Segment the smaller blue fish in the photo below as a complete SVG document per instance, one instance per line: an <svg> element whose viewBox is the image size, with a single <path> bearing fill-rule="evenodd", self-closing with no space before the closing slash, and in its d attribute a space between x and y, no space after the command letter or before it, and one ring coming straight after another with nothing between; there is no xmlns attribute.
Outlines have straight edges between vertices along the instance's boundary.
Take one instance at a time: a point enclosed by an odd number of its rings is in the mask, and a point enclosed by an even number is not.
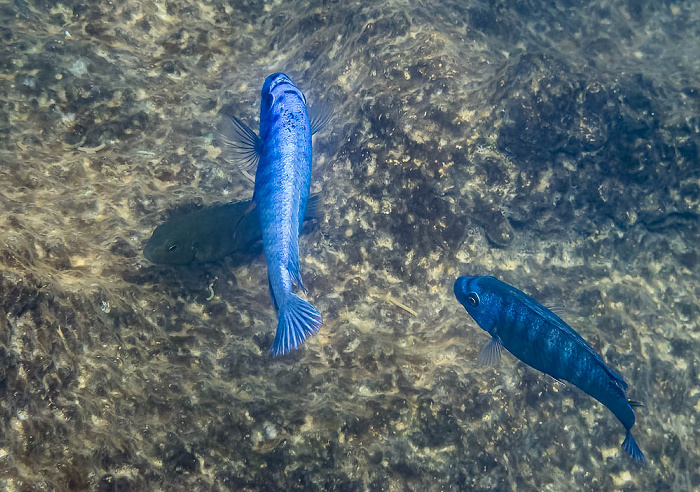
<svg viewBox="0 0 700 492"><path fill-rule="evenodd" d="M484 347L479 356L479 362L491 365L497 364L503 347L520 360L556 379L570 382L606 406L618 419L626 429L626 436L621 446L636 460L643 461L644 457L631 433L635 420L634 407L641 405L626 398L627 384L624 379L611 370L587 342L558 316L521 291L493 277L459 277L454 284L454 292L457 299L481 328L490 334L492 338Z"/></svg>

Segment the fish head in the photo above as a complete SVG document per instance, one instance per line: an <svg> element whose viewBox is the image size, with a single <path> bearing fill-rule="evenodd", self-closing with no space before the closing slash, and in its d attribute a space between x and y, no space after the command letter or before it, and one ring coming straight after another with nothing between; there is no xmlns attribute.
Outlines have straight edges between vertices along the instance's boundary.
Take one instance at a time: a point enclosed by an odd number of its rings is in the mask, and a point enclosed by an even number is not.
<svg viewBox="0 0 700 492"><path fill-rule="evenodd" d="M270 121L286 110L298 107L306 108L306 99L303 93L298 89L287 75L281 72L270 74L266 79L261 90L261 125L266 121ZM264 132L261 126L261 137Z"/></svg>
<svg viewBox="0 0 700 492"><path fill-rule="evenodd" d="M177 227L177 223L173 228L173 223L166 222L155 229L151 237L144 248L144 257L153 263L157 264L180 265L188 264L194 261L197 251L197 246L191 237L183 232L182 228Z"/></svg>
<svg viewBox="0 0 700 492"><path fill-rule="evenodd" d="M270 74L266 79L261 90L261 109L269 109L273 107L276 101L278 101L283 94L295 95L306 106L306 99L303 93L295 85L287 75L281 72Z"/></svg>
<svg viewBox="0 0 700 492"><path fill-rule="evenodd" d="M478 276L472 277L464 276L457 279L454 284L454 292L457 299L464 307L477 324L486 331L493 334L492 332L496 326L503 306L503 302L497 287L501 282L493 277L488 277Z"/></svg>
<svg viewBox="0 0 700 492"><path fill-rule="evenodd" d="M289 76L282 72L277 72L268 76L264 82L261 91L261 97L264 98L268 94L273 92L281 86L286 85L284 84L294 86L293 82Z"/></svg>

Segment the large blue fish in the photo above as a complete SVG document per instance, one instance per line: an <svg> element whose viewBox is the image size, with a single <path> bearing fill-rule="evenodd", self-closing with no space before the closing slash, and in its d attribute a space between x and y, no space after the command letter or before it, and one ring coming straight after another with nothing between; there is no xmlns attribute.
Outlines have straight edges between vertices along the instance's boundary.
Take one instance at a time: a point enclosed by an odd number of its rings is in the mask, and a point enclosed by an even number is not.
<svg viewBox="0 0 700 492"><path fill-rule="evenodd" d="M640 404L626 398L627 384L624 379L611 370L590 345L558 316L521 291L493 277L459 277L454 284L454 292L457 299L481 328L490 334L492 338L483 348L479 357L480 362L490 365L497 364L503 347L523 362L557 379L570 382L606 406L619 420L626 429L626 435L622 446L635 460L643 461L644 457L631 433L635 420L634 407Z"/></svg>
<svg viewBox="0 0 700 492"><path fill-rule="evenodd" d="M322 128L331 116L331 108L324 108L310 119L307 109L305 96L285 73L274 73L265 80L261 92L259 136L235 116L224 116L219 129L224 155L237 162L244 171L257 166L253 199L257 207L262 233L271 297L278 316L276 336L271 349L274 355L285 354L301 345L307 337L317 332L322 322L321 316L313 305L292 292L294 283L306 293L301 277L299 261L299 238L309 195L312 165L312 135Z"/></svg>

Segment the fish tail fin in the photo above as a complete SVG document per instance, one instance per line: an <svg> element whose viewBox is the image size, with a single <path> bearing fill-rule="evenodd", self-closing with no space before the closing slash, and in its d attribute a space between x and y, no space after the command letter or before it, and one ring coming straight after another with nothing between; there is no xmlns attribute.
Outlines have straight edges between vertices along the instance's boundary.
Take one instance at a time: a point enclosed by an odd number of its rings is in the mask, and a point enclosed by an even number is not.
<svg viewBox="0 0 700 492"><path fill-rule="evenodd" d="M274 356L283 355L298 347L304 342L306 338L316 333L320 328L322 321L320 313L316 310L312 304L305 300L294 294L290 294L279 308L278 316L279 320L275 339L270 350L272 351Z"/></svg>
<svg viewBox="0 0 700 492"><path fill-rule="evenodd" d="M627 430L626 436L622 444L623 449L624 449L631 455L633 459L640 462L644 461L644 456L631 433L631 430Z"/></svg>

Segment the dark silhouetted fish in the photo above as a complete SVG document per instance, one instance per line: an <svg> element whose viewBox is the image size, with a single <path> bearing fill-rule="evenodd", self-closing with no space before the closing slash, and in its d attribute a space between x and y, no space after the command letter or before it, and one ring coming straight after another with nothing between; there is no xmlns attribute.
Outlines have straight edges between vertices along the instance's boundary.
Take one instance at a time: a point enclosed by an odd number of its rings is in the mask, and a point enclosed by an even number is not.
<svg viewBox="0 0 700 492"><path fill-rule="evenodd" d="M262 234L257 210L250 201L237 202L206 207L173 218L157 227L144 248L144 257L155 264L183 265L195 262L203 263L217 261L234 253L257 254L262 252ZM305 220L313 219L317 215L318 195L309 197Z"/></svg>
<svg viewBox="0 0 700 492"><path fill-rule="evenodd" d="M490 334L492 338L483 348L479 357L480 362L493 366L498 362L503 347L523 362L557 379L570 382L603 404L616 416L626 429L626 435L622 447L636 460L643 461L644 457L631 433L635 420L634 407L640 404L626 398L627 383L607 366L602 359L584 339L554 313L521 291L493 277L459 277L454 284L454 295L481 328Z"/></svg>

